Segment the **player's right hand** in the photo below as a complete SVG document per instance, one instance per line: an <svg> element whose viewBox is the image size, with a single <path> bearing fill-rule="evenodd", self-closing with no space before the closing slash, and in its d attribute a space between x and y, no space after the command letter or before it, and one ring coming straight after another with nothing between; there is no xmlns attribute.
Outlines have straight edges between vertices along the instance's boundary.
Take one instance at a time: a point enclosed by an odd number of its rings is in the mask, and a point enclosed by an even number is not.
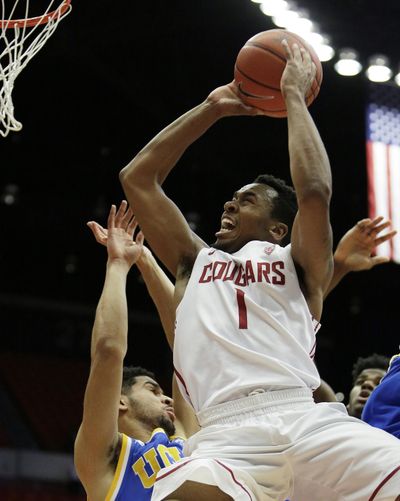
<svg viewBox="0 0 400 501"><path fill-rule="evenodd" d="M240 99L238 90L235 82L233 80L231 83L217 88L209 94L206 100L207 103L217 106L221 117L226 116L244 115L251 116L264 115L263 111L254 107L247 105Z"/></svg>

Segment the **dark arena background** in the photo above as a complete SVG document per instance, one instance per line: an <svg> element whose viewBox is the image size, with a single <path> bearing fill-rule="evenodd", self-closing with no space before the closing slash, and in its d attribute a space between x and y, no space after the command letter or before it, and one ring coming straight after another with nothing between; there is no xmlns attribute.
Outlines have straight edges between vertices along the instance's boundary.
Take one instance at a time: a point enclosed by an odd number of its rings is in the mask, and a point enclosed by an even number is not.
<svg viewBox="0 0 400 501"><path fill-rule="evenodd" d="M276 26L251 0L161 0L126 2L72 0L73 12L61 22L55 34L17 79L14 92L15 115L24 128L0 139L0 320L1 338L0 371L0 500L85 500L75 476L71 457L73 442L81 418L83 394L88 373L91 328L104 277L106 253L95 241L85 222L93 219L105 225L110 203L118 203L124 197L117 175L143 145L172 120L207 97L210 90L232 80L235 56L248 37ZM364 66L372 54L384 53L396 69L400 60L398 25L400 6L397 0L387 0L378 8L374 0L303 0L298 2L329 36L337 56L323 64L324 76L321 91L310 110L328 150L333 176L332 223L335 245L346 230L368 214L365 117L369 84L364 71L353 77L341 76L333 69L340 49L347 46L356 49ZM265 171L289 180L286 119L235 117L222 120L188 150L164 187L202 238L211 243L218 228L223 204L235 190ZM398 351L400 266L392 263L346 277L326 301L315 359L322 377L346 399L351 386L351 368L357 358L375 352L390 355ZM155 310L136 269L132 270L128 281L129 323L128 364L142 365L155 372L162 386L170 391L172 359Z"/></svg>

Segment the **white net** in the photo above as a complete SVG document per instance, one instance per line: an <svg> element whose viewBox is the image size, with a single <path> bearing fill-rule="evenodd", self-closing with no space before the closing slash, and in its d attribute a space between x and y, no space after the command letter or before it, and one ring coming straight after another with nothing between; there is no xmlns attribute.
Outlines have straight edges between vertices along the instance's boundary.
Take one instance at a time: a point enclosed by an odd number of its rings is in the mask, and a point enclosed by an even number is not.
<svg viewBox="0 0 400 501"><path fill-rule="evenodd" d="M5 0L0 0L1 4L0 37L0 133L4 138L11 131L21 131L22 125L14 116L14 108L12 96L15 80L28 63L40 50L55 31L59 23L71 10L70 0L51 0L45 12L37 17L29 17L29 0L14 0L13 6L6 12ZM20 11L22 5L23 11L23 19L16 19L16 13Z"/></svg>

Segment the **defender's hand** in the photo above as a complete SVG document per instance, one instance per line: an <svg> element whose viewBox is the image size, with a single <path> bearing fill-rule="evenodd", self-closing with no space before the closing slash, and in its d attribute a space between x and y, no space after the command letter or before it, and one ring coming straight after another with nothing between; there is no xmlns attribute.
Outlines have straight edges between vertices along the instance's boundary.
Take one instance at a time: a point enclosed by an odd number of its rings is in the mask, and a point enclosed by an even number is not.
<svg viewBox="0 0 400 501"><path fill-rule="evenodd" d="M343 236L338 245L334 256L336 261L340 263L346 271L357 271L368 270L379 264L388 262L390 258L383 256L372 256L373 252L376 247L392 238L396 233L396 231L391 231L384 235L379 236L383 230L390 227L391 221L382 222L384 217L378 217L373 220L367 218L360 221Z"/></svg>
<svg viewBox="0 0 400 501"><path fill-rule="evenodd" d="M108 219L107 229L96 222L92 221L87 223L93 234L97 242L107 247L109 260L119 260L124 261L130 268L140 258L144 250L143 242L145 237L141 231L137 234L135 241L133 238L137 225L136 221L131 210L126 201L123 200L117 212L115 205L111 207Z"/></svg>

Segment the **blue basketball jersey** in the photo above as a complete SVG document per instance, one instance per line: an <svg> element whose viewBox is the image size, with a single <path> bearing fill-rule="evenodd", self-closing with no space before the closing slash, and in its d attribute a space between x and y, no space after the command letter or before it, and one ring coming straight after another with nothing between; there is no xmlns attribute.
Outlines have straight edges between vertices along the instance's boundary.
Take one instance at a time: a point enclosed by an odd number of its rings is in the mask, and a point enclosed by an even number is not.
<svg viewBox="0 0 400 501"><path fill-rule="evenodd" d="M145 443L122 434L122 444L116 469L113 480L105 501L150 501L156 476L159 470L180 460L183 456L183 448L184 440L177 437L168 437L163 429L157 428L153 432L149 441Z"/></svg>
<svg viewBox="0 0 400 501"><path fill-rule="evenodd" d="M400 439L400 356L393 359L387 373L369 397L363 410L361 419L373 426L384 430Z"/></svg>

